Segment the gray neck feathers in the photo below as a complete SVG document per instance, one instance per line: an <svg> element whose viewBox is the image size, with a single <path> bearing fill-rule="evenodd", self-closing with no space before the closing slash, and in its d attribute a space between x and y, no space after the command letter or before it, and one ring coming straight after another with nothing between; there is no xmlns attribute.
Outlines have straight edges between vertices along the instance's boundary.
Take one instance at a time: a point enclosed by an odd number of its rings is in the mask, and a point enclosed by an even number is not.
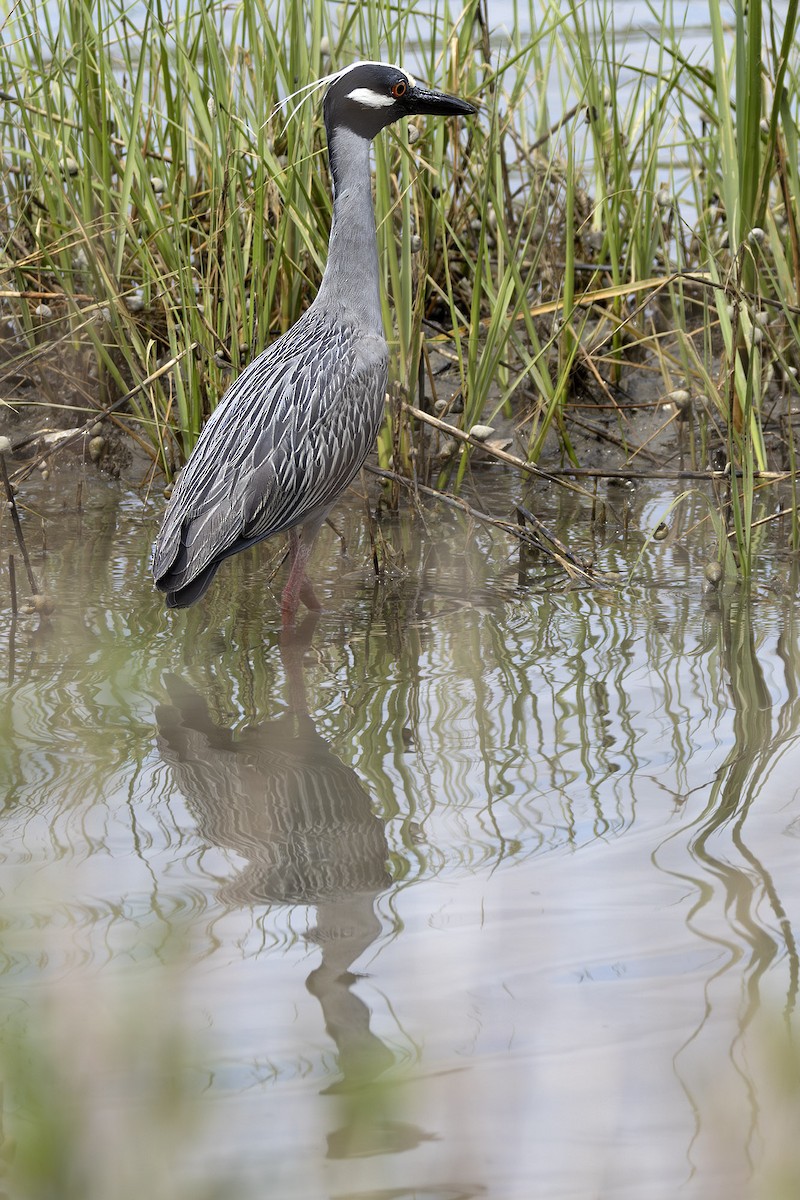
<svg viewBox="0 0 800 1200"><path fill-rule="evenodd" d="M365 329L383 336L379 283L379 275L375 218L372 198L370 156L370 140L345 127L339 126L329 131L329 152L334 189L334 205L327 263L318 295L317 302L333 308L340 306Z"/></svg>

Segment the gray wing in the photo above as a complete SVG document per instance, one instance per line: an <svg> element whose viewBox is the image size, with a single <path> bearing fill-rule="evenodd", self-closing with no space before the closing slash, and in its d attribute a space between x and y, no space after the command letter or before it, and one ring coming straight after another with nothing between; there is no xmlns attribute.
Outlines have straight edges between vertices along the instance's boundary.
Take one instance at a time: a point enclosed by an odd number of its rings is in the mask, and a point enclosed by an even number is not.
<svg viewBox="0 0 800 1200"><path fill-rule="evenodd" d="M314 313L312 307L291 330L248 366L227 392L206 425L178 481L153 550L152 567L157 586L163 591L176 592L220 560L266 537L324 514L357 474L375 440L381 424L387 377L388 352L384 339Z"/></svg>

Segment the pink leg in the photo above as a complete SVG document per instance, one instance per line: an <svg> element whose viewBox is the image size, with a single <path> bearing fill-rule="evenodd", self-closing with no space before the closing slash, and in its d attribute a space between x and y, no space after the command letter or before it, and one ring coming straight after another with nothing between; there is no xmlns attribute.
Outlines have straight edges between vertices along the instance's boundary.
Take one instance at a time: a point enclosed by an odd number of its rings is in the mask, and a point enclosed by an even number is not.
<svg viewBox="0 0 800 1200"><path fill-rule="evenodd" d="M316 529L304 531L305 535L302 539L293 528L289 532L290 572L281 597L282 624L284 629L292 629L300 600L309 610L320 611L322 607L314 592L313 587L305 573L307 564L311 556Z"/></svg>

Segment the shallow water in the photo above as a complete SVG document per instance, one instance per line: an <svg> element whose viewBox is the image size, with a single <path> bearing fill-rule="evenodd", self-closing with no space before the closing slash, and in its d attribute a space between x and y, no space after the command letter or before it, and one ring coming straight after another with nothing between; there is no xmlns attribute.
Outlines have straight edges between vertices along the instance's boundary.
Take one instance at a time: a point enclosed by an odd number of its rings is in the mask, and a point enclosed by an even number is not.
<svg viewBox="0 0 800 1200"><path fill-rule="evenodd" d="M326 529L313 567L327 608L305 640L281 644L272 546L228 563L202 607L169 616L151 589L145 560L161 506L91 476L77 512L74 481L28 484L26 530L37 571L58 604L50 623L2 614L3 895L5 1128L50 1130L58 1100L76 1117L62 1156L92 1164L73 1196L479 1197L778 1197L798 1194L796 1060L791 1045L798 977L800 714L797 673L800 618L792 565L772 559L752 598L704 592L704 504L686 502L667 540L643 550L639 533L672 498L642 492L595 526L585 502L541 496L530 502L573 548L620 572L637 565L632 585L573 591L539 560L521 564L515 546L441 508L382 525L392 567L375 583L363 503L354 497L337 515L348 553ZM789 588L768 586L774 570Z"/></svg>

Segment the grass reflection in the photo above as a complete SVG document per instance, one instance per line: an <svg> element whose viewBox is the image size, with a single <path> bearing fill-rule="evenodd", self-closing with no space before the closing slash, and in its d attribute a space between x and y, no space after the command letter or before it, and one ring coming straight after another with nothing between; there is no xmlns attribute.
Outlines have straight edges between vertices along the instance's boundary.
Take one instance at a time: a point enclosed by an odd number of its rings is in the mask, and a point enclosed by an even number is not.
<svg viewBox="0 0 800 1200"><path fill-rule="evenodd" d="M783 679L767 681L764 646L759 644L758 613L751 599L738 595L715 598L708 611L720 672L720 688L724 686L732 707L732 730L725 758L718 764L703 807L656 851L655 860L663 869L682 846L682 865L666 868L690 886L690 902L685 922L692 935L721 949L722 955L705 985L705 1003L700 1020L675 1056L675 1069L698 1120L695 1143L689 1151L692 1163L702 1160L701 1141L719 1134L717 1124L699 1123L708 1095L707 1060L720 1010L734 1005L737 1025L714 1089L721 1094L723 1077L745 1105L747 1134L731 1153L745 1178L752 1175L759 1181L751 1194L770 1198L792 1195L800 1177L794 1148L780 1134L776 1140L772 1082L763 1091L764 1012L775 1004L777 986L782 986L785 1025L768 1031L768 1044L782 1041L785 1060L772 1081L795 1079L797 1056L793 1032L798 990L798 947L781 888L760 848L759 827L774 808L775 778L781 776L780 763L800 741L800 708L797 695L798 633L795 605L785 604L778 623L778 653L772 661L783 664ZM763 1146L770 1147L765 1171Z"/></svg>
<svg viewBox="0 0 800 1200"><path fill-rule="evenodd" d="M785 670L783 703L775 703L756 645L755 613L752 601L738 595L715 604L719 659L733 707L732 740L725 759L717 766L703 811L680 833L704 874L693 879L699 896L689 915L689 925L703 937L712 936L703 931L703 911L708 904L724 904L735 937L725 941L735 962L745 948L749 959L746 974L746 991L750 997L744 1019L746 1024L757 1008L759 983L778 953L785 959L787 970L786 1012L795 1011L798 982L798 950L791 924L767 867L748 843L747 822L769 785L779 762L800 739L800 706L797 693L798 631L793 606L785 606L780 637ZM762 908L764 901L772 912L772 921L765 923ZM787 657L787 645L791 641L794 654ZM708 878L720 886L709 886Z"/></svg>

